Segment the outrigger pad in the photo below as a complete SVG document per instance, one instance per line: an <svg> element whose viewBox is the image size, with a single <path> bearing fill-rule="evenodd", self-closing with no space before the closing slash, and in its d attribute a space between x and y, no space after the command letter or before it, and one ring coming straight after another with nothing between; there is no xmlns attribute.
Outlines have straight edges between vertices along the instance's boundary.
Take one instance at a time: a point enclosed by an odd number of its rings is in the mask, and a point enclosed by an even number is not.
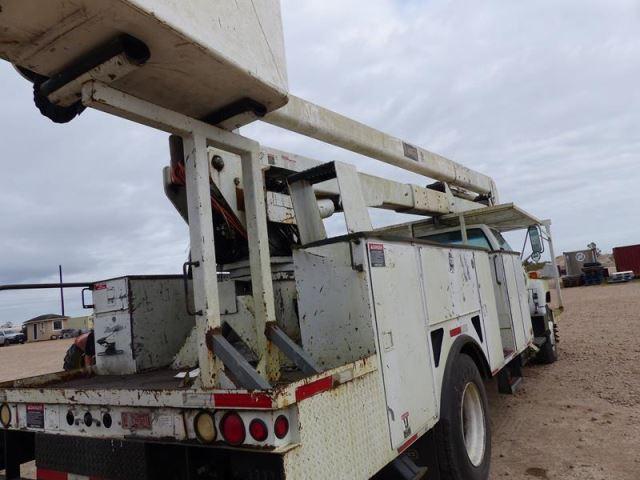
<svg viewBox="0 0 640 480"><path fill-rule="evenodd" d="M142 67L117 79L110 85L115 89L154 104L197 119L222 111L242 99L249 98L270 112L285 105L288 100L288 84L280 4L279 0L228 1L192 0L185 2L170 0L22 0L3 3L0 18L0 57L46 78L54 77L106 42L123 33L137 38L147 46L152 59ZM239 115L232 126L240 126L256 119L255 115Z"/></svg>

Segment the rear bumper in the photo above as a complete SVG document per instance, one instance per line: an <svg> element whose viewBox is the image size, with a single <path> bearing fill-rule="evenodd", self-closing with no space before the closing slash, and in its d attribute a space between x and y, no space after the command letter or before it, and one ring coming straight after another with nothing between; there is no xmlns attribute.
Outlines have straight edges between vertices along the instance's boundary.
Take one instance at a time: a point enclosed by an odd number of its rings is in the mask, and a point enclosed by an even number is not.
<svg viewBox="0 0 640 480"><path fill-rule="evenodd" d="M143 461L127 459L131 455L144 455L144 464L153 469L168 458L182 466L175 475L142 476L138 471L136 478L188 478L179 475L197 465L202 469L222 469L227 476L208 476L191 478L219 479L304 480L327 478L327 458L332 459L330 468L337 478L368 479L400 454L390 444L387 411L376 357L372 357L265 392L172 390L164 391L60 388L65 380L58 375L0 385L0 401L8 404L12 413L9 435L25 431L36 439L38 466L46 471L64 472L110 480L131 478L114 476L114 472L93 467L100 458L87 460L87 470L77 471L82 460L68 456L67 452L91 452L107 447L110 458L119 458L118 464ZM249 439L239 447L229 446L221 435L221 418L230 410L241 417L247 427L254 418L262 419L269 429L269 440L256 444ZM199 445L194 431L195 417L202 410L213 413L218 430L218 438L212 445ZM284 413L289 419L289 433L275 441L275 420ZM149 421L135 424L140 428L131 428L130 418L140 413ZM46 441L58 446L52 454L40 445ZM105 414L110 414L112 422L105 423ZM87 413L91 413L92 421L83 420ZM366 439L367 448L362 448L362 439Z"/></svg>
<svg viewBox="0 0 640 480"><path fill-rule="evenodd" d="M169 443L153 443L134 441L118 441L39 434L30 434L34 449L32 458L21 458L21 463L35 459L38 470L38 480L153 480L161 479L182 480L201 478L211 478L227 480L284 480L282 456L275 454L246 451L235 451L212 447L176 445ZM15 442L24 443L24 432L5 432L8 446Z"/></svg>

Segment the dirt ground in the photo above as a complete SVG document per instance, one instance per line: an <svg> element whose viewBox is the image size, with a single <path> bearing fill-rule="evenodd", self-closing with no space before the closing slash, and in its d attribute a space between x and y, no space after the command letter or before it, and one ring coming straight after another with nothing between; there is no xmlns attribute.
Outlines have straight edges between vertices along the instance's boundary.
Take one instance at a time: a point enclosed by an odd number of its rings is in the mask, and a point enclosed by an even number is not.
<svg viewBox="0 0 640 480"><path fill-rule="evenodd" d="M64 339L30 343L22 345L9 345L0 347L0 382L50 373L62 370L64 356L73 339ZM22 474L25 479L36 479L36 466L32 463L22 467ZM3 473L0 469L0 479L4 479Z"/></svg>
<svg viewBox="0 0 640 480"><path fill-rule="evenodd" d="M559 362L549 366L529 366L524 371L523 388L513 396L500 396L492 392L490 399L492 412L493 440L492 479L528 480L539 479L562 480L640 480L640 345L637 340L640 323L640 281L628 284L582 287L563 290L565 311L560 320Z"/></svg>
<svg viewBox="0 0 640 480"><path fill-rule="evenodd" d="M8 345L0 348L0 382L20 378L24 378L53 372L62 370L64 356L66 351L74 339L64 339L30 343L22 345Z"/></svg>
<svg viewBox="0 0 640 480"><path fill-rule="evenodd" d="M566 310L560 320L560 360L551 366L527 366L523 386L514 396L499 396L494 385L489 385L493 430L492 480L640 480L640 364L640 345L636 339L640 321L640 281L630 284L564 289ZM53 341L36 344L0 348L0 381L15 375L27 376L57 370L69 341ZM32 466L24 471L26 477L34 478Z"/></svg>

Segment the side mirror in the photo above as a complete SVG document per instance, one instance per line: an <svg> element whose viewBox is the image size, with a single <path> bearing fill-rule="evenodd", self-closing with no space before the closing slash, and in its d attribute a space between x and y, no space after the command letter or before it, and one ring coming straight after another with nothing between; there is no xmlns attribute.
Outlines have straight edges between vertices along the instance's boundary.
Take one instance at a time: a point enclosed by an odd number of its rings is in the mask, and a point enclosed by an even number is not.
<svg viewBox="0 0 640 480"><path fill-rule="evenodd" d="M539 227L537 226L530 226L528 229L528 233L530 240L533 254L539 257L544 251L544 245Z"/></svg>

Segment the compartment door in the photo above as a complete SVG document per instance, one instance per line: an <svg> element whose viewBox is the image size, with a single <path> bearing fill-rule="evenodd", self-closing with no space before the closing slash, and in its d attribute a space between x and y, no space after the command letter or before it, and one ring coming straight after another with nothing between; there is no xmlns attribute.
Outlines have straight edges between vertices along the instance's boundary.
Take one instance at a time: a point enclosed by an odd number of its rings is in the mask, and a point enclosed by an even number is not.
<svg viewBox="0 0 640 480"><path fill-rule="evenodd" d="M132 349L132 334L131 317L129 311L116 311L96 315L94 324L96 357L96 364L97 370L100 375L120 375L133 374L137 372L137 368ZM102 338L104 340L103 344L97 344ZM111 348L107 348L107 343L112 344Z"/></svg>
<svg viewBox="0 0 640 480"><path fill-rule="evenodd" d="M435 390L431 354L428 339L428 326L426 318L418 264L419 260L418 250L412 245L369 243L368 247L379 355L381 359L392 448L397 449L410 440L421 428L429 428L436 423L438 409Z"/></svg>
<svg viewBox="0 0 640 480"><path fill-rule="evenodd" d="M494 265L497 285L498 307L503 312L499 315L505 350L505 357L510 350L521 351L527 346L529 340L526 331L526 324L530 322L528 306L528 299L521 294L528 295L524 283L522 269L514 262L519 262L519 255L510 253L502 252L494 254ZM507 317L510 318L511 335L507 331ZM510 335L516 343L512 346L508 346Z"/></svg>
<svg viewBox="0 0 640 480"><path fill-rule="evenodd" d="M512 305L514 322L514 326L517 346L519 351L525 348L533 338L531 319L531 315L528 302L529 294L520 258L518 254L505 254L505 269L509 264L511 271L511 277L509 285L510 295L514 299Z"/></svg>
<svg viewBox="0 0 640 480"><path fill-rule="evenodd" d="M503 255L499 253L490 253L490 263L494 281L496 302L501 337L503 349L503 355L505 358L512 354L516 349L515 337L514 333L511 303Z"/></svg>

